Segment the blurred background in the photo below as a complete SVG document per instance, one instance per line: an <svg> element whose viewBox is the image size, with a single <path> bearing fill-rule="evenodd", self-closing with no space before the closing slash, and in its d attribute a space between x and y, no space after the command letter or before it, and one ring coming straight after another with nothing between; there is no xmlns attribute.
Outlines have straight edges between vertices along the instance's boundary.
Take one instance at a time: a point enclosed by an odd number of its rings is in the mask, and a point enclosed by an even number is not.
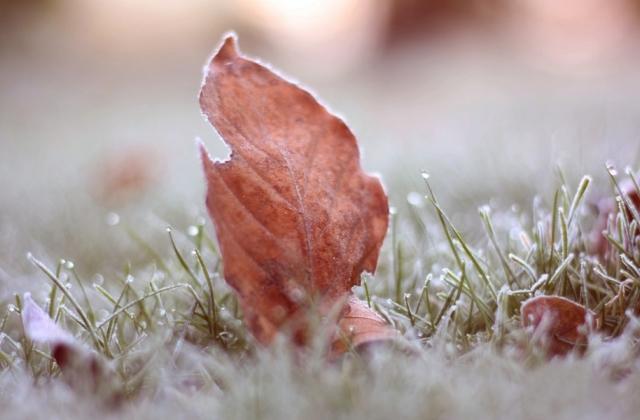
<svg viewBox="0 0 640 420"><path fill-rule="evenodd" d="M163 250L169 246L163 228L168 225L187 231L189 225L207 220L203 204L204 184L193 140L200 136L215 155L226 155L225 148L200 114L197 99L204 64L226 31L236 31L243 53L269 63L308 88L335 112L344 117L358 137L366 169L381 173L393 204L402 214L423 207L421 170L427 170L443 204L464 230L478 225L477 207L487 203L496 208L528 207L538 193L548 202L559 181L557 167L561 167L574 187L582 173L595 176L595 193L609 191L603 164L609 159L622 168L640 162L640 3L636 0L323 0L238 0L234 1L116 0L105 2L75 0L0 0L0 294L6 294L28 281L27 251L48 261L72 258L88 276L108 267L114 271L135 257L138 237Z"/></svg>

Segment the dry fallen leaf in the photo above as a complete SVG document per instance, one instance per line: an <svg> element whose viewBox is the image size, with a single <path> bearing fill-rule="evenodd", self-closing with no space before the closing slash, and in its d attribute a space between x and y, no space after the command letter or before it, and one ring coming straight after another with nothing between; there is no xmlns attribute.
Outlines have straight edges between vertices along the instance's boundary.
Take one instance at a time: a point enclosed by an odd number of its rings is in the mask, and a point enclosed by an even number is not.
<svg viewBox="0 0 640 420"><path fill-rule="evenodd" d="M85 393L99 395L105 403L112 406L117 404L121 397L116 385L113 373L107 366L104 360L80 342L67 331L63 329L50 318L33 300L27 292L24 296L21 314L25 335L33 342L50 346L52 356L62 371L64 379L74 390Z"/></svg>
<svg viewBox="0 0 640 420"><path fill-rule="evenodd" d="M615 200L611 197L607 197L599 200L596 205L598 214L598 218L596 222L593 230L590 235L590 249L592 253L604 257L610 246L609 242L603 233L607 228L608 222L611 215L615 215L618 211L618 207ZM633 182L628 179L620 183L620 190L626 197L631 205L640 213L640 196ZM624 202L623 208L624 208L626 217L629 221L633 221L634 217L629 206ZM640 230L635 231L636 236L640 235Z"/></svg>
<svg viewBox="0 0 640 420"><path fill-rule="evenodd" d="M574 349L583 352L586 348L589 329L593 329L595 325L594 320L595 316L582 305L560 296L538 296L523 302L521 309L521 319L523 327L530 327L533 331L534 335L540 337L543 345L547 350L550 357L564 355Z"/></svg>
<svg viewBox="0 0 640 420"><path fill-rule="evenodd" d="M350 296L347 302L343 313L338 325L339 332L335 340L333 341L331 351L334 355L343 353L350 348L357 348L382 341L391 340L398 336L397 332L389 327L385 320L375 312L370 309L367 304L354 296Z"/></svg>
<svg viewBox="0 0 640 420"><path fill-rule="evenodd" d="M53 350L60 346L76 346L76 340L70 333L63 329L50 318L33 300L29 292L24 294L23 301L23 306L21 314L24 330L27 337L34 342L45 344L50 344Z"/></svg>
<svg viewBox="0 0 640 420"><path fill-rule="evenodd" d="M277 332L288 329L298 344L307 342L305 319L312 307L325 314L348 295L352 286L358 284L363 271L374 272L388 223L388 202L379 179L366 174L361 170L356 139L344 122L330 113L308 92L276 75L265 67L238 54L234 36L226 38L206 69L200 99L201 110L231 149L231 156L226 162L214 162L201 144L201 153L208 187L206 204L214 224L223 259L225 279L237 292L248 326L260 343L269 343ZM382 338L389 335L388 325L377 323L364 329L367 339L357 338L354 343L375 339L377 330ZM372 319L378 315L357 305L358 311L369 312ZM340 322L342 329L349 317Z"/></svg>
<svg viewBox="0 0 640 420"><path fill-rule="evenodd" d="M150 147L131 146L121 148L116 152L102 156L96 164L90 190L97 200L102 204L109 207L122 206L141 196L152 188L158 182L163 164L163 156L157 147Z"/></svg>

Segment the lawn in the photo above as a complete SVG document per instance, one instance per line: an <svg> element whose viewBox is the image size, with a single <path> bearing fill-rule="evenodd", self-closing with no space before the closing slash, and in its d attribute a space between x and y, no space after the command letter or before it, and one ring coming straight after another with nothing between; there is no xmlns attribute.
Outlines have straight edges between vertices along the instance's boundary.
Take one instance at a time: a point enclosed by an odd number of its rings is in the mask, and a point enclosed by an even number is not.
<svg viewBox="0 0 640 420"><path fill-rule="evenodd" d="M193 138L201 137L216 156L225 156L224 146L200 117L196 96L200 76L196 74L191 84L183 82L194 63L146 78L138 75L111 85L116 70L75 74L68 68L48 79L37 66L30 70L44 101L33 101L26 76L15 73L5 82L8 93L0 99L2 138L21 140L0 142L2 199L0 215L0 397L5 415L18 418L86 418L90 416L145 418L445 418L634 418L640 407L635 395L640 379L638 348L640 293L640 243L636 234L640 220L630 197L638 194L636 122L639 109L633 102L633 83L625 92L623 78L599 85L600 91L554 92L563 80L524 75L515 94L510 83L472 89L409 97L412 88L398 69L371 70L335 86L319 85L317 92L342 113L359 138L366 170L379 172L391 201L390 225L375 274L365 274L353 291L402 336L395 344L350 350L337 360L327 360L323 330L312 330L312 343L304 349L293 348L284 336L268 347L259 345L246 328L236 297L223 278L223 264L204 202L205 183ZM544 347L544 336L522 327L521 303L538 295L561 295L593 311L596 322L587 341L565 355L551 358ZM64 370L54 360L51 347L27 339L22 320L26 294L63 329L72 333L82 350ZM441 65L411 79L430 93L439 82L452 89L464 78ZM72 92L78 85L95 86L96 92ZM535 80L544 97L522 80ZM609 220L602 213L606 204L612 207ZM478 81L487 75L477 67Z"/></svg>

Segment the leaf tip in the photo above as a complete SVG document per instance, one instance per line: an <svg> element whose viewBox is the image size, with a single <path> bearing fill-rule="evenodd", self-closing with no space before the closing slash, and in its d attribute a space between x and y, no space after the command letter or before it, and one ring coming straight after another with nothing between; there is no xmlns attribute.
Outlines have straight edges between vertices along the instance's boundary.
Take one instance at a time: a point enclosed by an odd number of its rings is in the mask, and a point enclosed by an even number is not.
<svg viewBox="0 0 640 420"><path fill-rule="evenodd" d="M203 69L203 78L199 96L200 107L204 115L207 116L209 107L211 106L210 102L206 97L205 91L211 79L215 77L216 73L221 71L223 67L228 65L234 61L239 56L237 46L237 37L235 33L230 32L223 35L223 41Z"/></svg>
<svg viewBox="0 0 640 420"><path fill-rule="evenodd" d="M218 64L222 65L227 63L234 59L238 56L237 41L237 36L234 32L230 32L225 34L222 42L219 48L215 54L212 60L212 64Z"/></svg>

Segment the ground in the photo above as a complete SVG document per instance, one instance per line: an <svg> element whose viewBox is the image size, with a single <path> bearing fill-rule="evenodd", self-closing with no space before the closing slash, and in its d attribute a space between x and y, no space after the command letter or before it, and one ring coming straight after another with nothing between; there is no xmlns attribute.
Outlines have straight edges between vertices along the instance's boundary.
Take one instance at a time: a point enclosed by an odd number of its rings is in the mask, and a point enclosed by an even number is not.
<svg viewBox="0 0 640 420"><path fill-rule="evenodd" d="M0 222L0 327L0 398L4 411L13 417L80 418L102 414L115 417L300 418L633 418L640 408L635 392L640 380L635 312L639 280L638 243L630 240L633 217L619 217L610 228L612 252L602 256L593 251L591 232L597 224L596 203L616 197L615 183L604 165L611 158L617 168L616 183L628 178L624 168L638 165L636 88L631 75L568 87L564 78L509 70L471 66L436 50L410 67L373 69L335 86L314 84L316 92L348 121L361 142L364 167L381 175L395 213L376 272L354 289L402 333L411 348L381 348L328 363L322 355L321 340L305 354L295 353L281 342L268 349L257 346L245 329L233 297L222 277L213 230L204 208L204 184L193 138L201 136L219 157L225 153L217 138L200 117L196 95L201 57L153 75L128 79L118 69L72 72L29 65L29 57L7 64L10 70L27 74L4 80L0 124L2 143ZM530 288L546 275L548 280L536 293L562 294L603 315L606 328L591 337L586 352L549 360L520 326L519 304L535 293ZM24 336L20 316L25 292L89 347L94 347L114 372L97 391L73 373L61 375L46 346L33 346ZM103 168L140 167L128 178L109 180ZM79 312L86 316L99 339L94 344ZM451 73L447 62L468 72ZM74 299L54 287L56 279ZM204 270L211 275L213 297ZM167 85L167 80L193 81ZM198 248L202 263L191 253ZM484 77L465 78L474 71Z"/></svg>

